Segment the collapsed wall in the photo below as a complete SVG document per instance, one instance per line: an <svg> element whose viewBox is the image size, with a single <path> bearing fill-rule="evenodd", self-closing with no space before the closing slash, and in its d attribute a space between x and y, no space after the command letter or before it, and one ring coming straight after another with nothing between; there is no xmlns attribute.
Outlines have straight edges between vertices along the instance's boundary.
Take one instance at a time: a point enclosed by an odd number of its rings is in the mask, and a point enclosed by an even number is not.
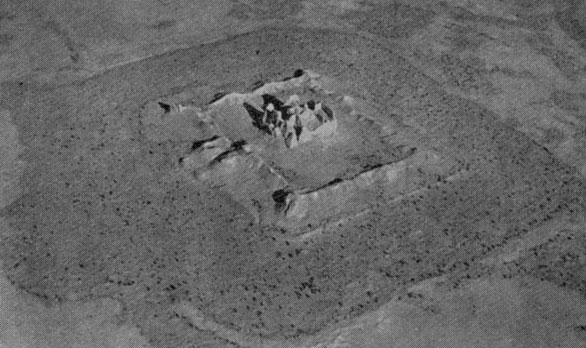
<svg viewBox="0 0 586 348"><path fill-rule="evenodd" d="M363 172L350 179L336 179L320 188L312 189L290 190L289 183L258 156L253 153L249 145L242 143L233 143L223 137L214 137L195 144L197 148L180 160L184 169L190 171L196 180L205 182L211 187L229 192L233 198L248 209L256 218L258 223L275 225L285 229L294 235L303 234L362 211L367 211L376 205L387 204L413 194L424 188L424 183L429 182L429 177L437 177L438 181L453 177L461 173L456 164L440 157L432 151L411 149L409 157L400 161L381 165Z"/></svg>
<svg viewBox="0 0 586 348"><path fill-rule="evenodd" d="M447 180L462 173L455 164L431 151L420 151L412 150L412 155L401 161L384 165L364 172L349 180L339 180L316 190L306 191L290 192L282 199L285 203L282 215L277 224L295 234L301 234L319 229L326 224L331 223L360 212L368 211L377 205L388 204L423 190L430 177L436 177L438 181Z"/></svg>
<svg viewBox="0 0 586 348"><path fill-rule="evenodd" d="M244 206L255 216L256 220L260 222L262 212L270 211L272 207L269 198L271 193L287 185L287 182L258 157L253 154L250 147L244 142L232 142L225 137L215 136L209 139L194 143L192 151L180 160L182 168L190 172L196 180L207 183L211 188L216 188L229 192L235 200Z"/></svg>

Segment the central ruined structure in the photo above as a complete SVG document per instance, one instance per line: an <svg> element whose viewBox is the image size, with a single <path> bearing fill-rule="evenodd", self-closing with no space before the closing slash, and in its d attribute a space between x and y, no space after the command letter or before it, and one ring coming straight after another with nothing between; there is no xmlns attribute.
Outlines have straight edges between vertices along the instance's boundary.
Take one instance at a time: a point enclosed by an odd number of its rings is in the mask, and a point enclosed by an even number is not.
<svg viewBox="0 0 586 348"><path fill-rule="evenodd" d="M253 121L254 125L261 130L271 135L283 138L287 148L296 147L300 144L306 143L311 141L316 137L325 139L335 134L337 123L332 110L328 106L323 103L310 100L305 103L301 103L299 96L295 94L289 97L286 103L284 103L273 95L267 94L262 95L263 101L262 110L246 102L243 103Z"/></svg>
<svg viewBox="0 0 586 348"><path fill-rule="evenodd" d="M422 178L421 168L446 177L460 174L449 161L443 161L434 151L418 149L407 141L408 137L394 138L388 134L389 130L357 111L354 97L343 95L326 88L327 80L312 72L304 72L293 78L266 84L247 94L231 93L215 100L204 110L198 110L197 116L213 130L214 136L195 142L190 153L181 159L182 167L198 180L229 193L234 199L246 207L256 218L257 223L267 226L276 226L295 236L314 233L325 226L368 210L376 195L385 200L399 199L405 194L422 188L416 183Z"/></svg>

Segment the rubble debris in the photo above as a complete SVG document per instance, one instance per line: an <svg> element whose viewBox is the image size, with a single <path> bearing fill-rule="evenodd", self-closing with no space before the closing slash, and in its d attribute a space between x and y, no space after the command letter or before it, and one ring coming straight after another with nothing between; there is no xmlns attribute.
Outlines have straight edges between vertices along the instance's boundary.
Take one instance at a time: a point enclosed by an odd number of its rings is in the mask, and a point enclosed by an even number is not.
<svg viewBox="0 0 586 348"><path fill-rule="evenodd" d="M275 137L282 137L285 144L288 148L295 148L298 144L312 140L316 130L326 123L331 122L335 125L335 118L333 110L322 102L310 100L302 104L298 95L293 95L285 102L270 94L262 94L263 106L259 108L247 102L243 102L244 107L253 121L253 125L260 130ZM328 134L334 133L336 127L330 127L329 131L319 133Z"/></svg>
<svg viewBox="0 0 586 348"><path fill-rule="evenodd" d="M272 95L268 94L264 94L262 95L263 103L263 109L266 109L269 104L273 104L273 105L277 110L281 111L284 109L285 103L280 100L276 97Z"/></svg>
<svg viewBox="0 0 586 348"><path fill-rule="evenodd" d="M263 123L263 119L265 115L263 111L258 109L254 106L244 101L243 105L252 119L253 121L253 125L260 130L270 135L272 133L267 125Z"/></svg>

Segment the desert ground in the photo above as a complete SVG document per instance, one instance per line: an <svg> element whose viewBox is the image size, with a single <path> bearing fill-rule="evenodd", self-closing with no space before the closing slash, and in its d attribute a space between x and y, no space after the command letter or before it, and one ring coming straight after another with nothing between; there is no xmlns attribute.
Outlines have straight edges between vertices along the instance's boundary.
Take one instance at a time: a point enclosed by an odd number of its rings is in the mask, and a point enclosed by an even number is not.
<svg viewBox="0 0 586 348"><path fill-rule="evenodd" d="M586 347L586 2L578 0L208 0L2 0L0 4L0 344L1 348L237 348L471 348Z"/></svg>

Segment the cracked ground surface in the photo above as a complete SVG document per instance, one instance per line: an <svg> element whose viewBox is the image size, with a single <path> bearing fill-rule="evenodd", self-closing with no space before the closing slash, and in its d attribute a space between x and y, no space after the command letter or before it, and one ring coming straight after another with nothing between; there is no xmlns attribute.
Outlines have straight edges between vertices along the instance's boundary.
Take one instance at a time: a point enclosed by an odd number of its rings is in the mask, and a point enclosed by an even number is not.
<svg viewBox="0 0 586 348"><path fill-rule="evenodd" d="M57 0L48 2L10 1L0 4L0 266L0 347L9 347L493 347L586 347L586 236L586 3L578 1L419 0L315 1L200 1L160 0L88 2ZM325 101L337 117L334 138L318 138L291 149L254 127L239 98L253 98L258 90L269 91L285 101L289 95Z"/></svg>

